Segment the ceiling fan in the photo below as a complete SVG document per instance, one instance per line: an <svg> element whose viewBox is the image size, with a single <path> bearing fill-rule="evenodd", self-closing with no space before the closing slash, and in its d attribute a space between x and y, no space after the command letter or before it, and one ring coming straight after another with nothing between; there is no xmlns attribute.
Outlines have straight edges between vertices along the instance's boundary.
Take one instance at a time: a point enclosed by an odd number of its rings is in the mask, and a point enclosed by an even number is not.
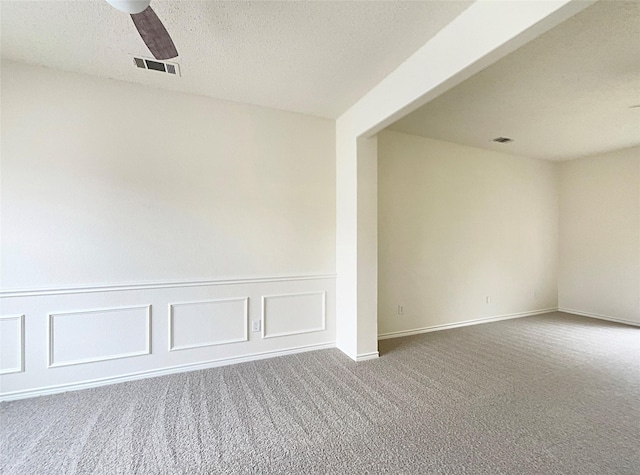
<svg viewBox="0 0 640 475"><path fill-rule="evenodd" d="M145 43L155 58L159 60L165 60L177 57L178 53L172 40L166 29L156 14L150 6L150 0L105 0L115 8L130 15L137 30Z"/></svg>

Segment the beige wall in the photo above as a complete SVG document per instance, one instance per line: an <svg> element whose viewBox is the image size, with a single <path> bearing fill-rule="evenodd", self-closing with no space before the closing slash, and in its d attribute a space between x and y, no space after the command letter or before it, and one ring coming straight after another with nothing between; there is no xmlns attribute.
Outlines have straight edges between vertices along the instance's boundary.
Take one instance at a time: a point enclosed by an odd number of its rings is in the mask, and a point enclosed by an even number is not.
<svg viewBox="0 0 640 475"><path fill-rule="evenodd" d="M8 62L2 64L2 255L1 282L4 289L74 285L335 273L335 122L329 120L63 72Z"/></svg>
<svg viewBox="0 0 640 475"><path fill-rule="evenodd" d="M560 163L560 214L561 222L560 245L559 306L568 311L640 323L640 146L609 153Z"/></svg>
<svg viewBox="0 0 640 475"><path fill-rule="evenodd" d="M558 217L557 169L554 163L530 159L384 130L378 140L379 300L379 331L382 335L466 321L557 307ZM404 307L404 315L398 315L398 304Z"/></svg>

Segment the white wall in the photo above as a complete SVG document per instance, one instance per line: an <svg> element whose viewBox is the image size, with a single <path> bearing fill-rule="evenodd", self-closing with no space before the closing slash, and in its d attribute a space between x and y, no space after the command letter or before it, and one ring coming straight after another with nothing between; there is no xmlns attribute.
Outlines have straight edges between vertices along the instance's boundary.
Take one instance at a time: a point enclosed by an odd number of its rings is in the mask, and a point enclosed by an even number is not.
<svg viewBox="0 0 640 475"><path fill-rule="evenodd" d="M640 146L610 153L573 160L560 163L560 244L559 307L570 312L640 323Z"/></svg>
<svg viewBox="0 0 640 475"><path fill-rule="evenodd" d="M2 346L0 366L2 394L32 394L35 390L107 378L232 360L239 357L335 344L335 123L330 120L228 102L9 62L2 62L1 245L0 339ZM246 331L246 324L252 319L265 320L265 334ZM177 346L206 345L170 351L172 333ZM209 302L235 298L232 302Z"/></svg>
<svg viewBox="0 0 640 475"><path fill-rule="evenodd" d="M356 360L377 356L377 334L376 315L370 311L376 308L377 287L376 280L371 278L378 270L377 262L372 260L362 261L376 245L377 234L370 224L376 220L370 213L375 211L375 205L369 202L377 183L369 181L377 176L369 168L375 166L375 157L367 159L360 152L358 138L368 138L429 101L590 5L594 0L556 0L541 2L506 2L476 1L337 119L336 124L337 202L337 342L340 349ZM367 149L364 155L369 156L370 148L366 142L361 142Z"/></svg>
<svg viewBox="0 0 640 475"><path fill-rule="evenodd" d="M2 287L6 289L91 284L302 274L335 272L335 162L334 121L222 101L12 63L2 64Z"/></svg>
<svg viewBox="0 0 640 475"><path fill-rule="evenodd" d="M554 163L483 150L391 131L383 131L378 138L379 334L386 335L473 320L557 308L558 214L557 171ZM404 315L398 315L398 304L404 307Z"/></svg>

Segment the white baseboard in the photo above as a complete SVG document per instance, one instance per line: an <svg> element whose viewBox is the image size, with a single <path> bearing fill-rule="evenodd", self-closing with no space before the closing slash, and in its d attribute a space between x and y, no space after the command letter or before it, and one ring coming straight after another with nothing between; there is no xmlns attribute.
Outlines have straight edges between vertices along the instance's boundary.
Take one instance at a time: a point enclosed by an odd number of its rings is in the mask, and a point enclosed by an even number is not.
<svg viewBox="0 0 640 475"><path fill-rule="evenodd" d="M591 318L608 321L624 324L637 327L640 327L640 322L636 322L607 316L573 309L562 308L558 308L558 311L575 315Z"/></svg>
<svg viewBox="0 0 640 475"><path fill-rule="evenodd" d="M199 370L264 359L323 349L335 348L335 342L302 346L281 350L277 350L215 360L140 372L117 376L97 379L76 383L59 385L35 389L11 392L0 395L0 402L16 400L80 390L154 377Z"/></svg>
<svg viewBox="0 0 640 475"><path fill-rule="evenodd" d="M546 309L542 309L490 317L483 318L452 323L419 328L410 330L391 332L378 335L378 340L388 339L408 336L431 332L444 330L467 326L473 325L500 321L537 315L551 312L558 311L558 308L548 308Z"/></svg>
<svg viewBox="0 0 640 475"><path fill-rule="evenodd" d="M366 353L357 355L355 359L356 362L366 361L369 360L376 359L379 357L379 353L380 352L376 351L374 352Z"/></svg>

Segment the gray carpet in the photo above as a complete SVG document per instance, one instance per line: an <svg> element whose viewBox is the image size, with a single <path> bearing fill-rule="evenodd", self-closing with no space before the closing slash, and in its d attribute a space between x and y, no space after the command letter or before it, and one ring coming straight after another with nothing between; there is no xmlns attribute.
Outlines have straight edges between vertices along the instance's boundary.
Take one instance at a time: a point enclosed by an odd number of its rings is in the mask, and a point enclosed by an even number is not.
<svg viewBox="0 0 640 475"><path fill-rule="evenodd" d="M2 474L89 474L322 473L511 474L640 474L640 329L563 314L549 314L380 342L381 359L356 364L337 350L326 350L2 404L1 409Z"/></svg>

